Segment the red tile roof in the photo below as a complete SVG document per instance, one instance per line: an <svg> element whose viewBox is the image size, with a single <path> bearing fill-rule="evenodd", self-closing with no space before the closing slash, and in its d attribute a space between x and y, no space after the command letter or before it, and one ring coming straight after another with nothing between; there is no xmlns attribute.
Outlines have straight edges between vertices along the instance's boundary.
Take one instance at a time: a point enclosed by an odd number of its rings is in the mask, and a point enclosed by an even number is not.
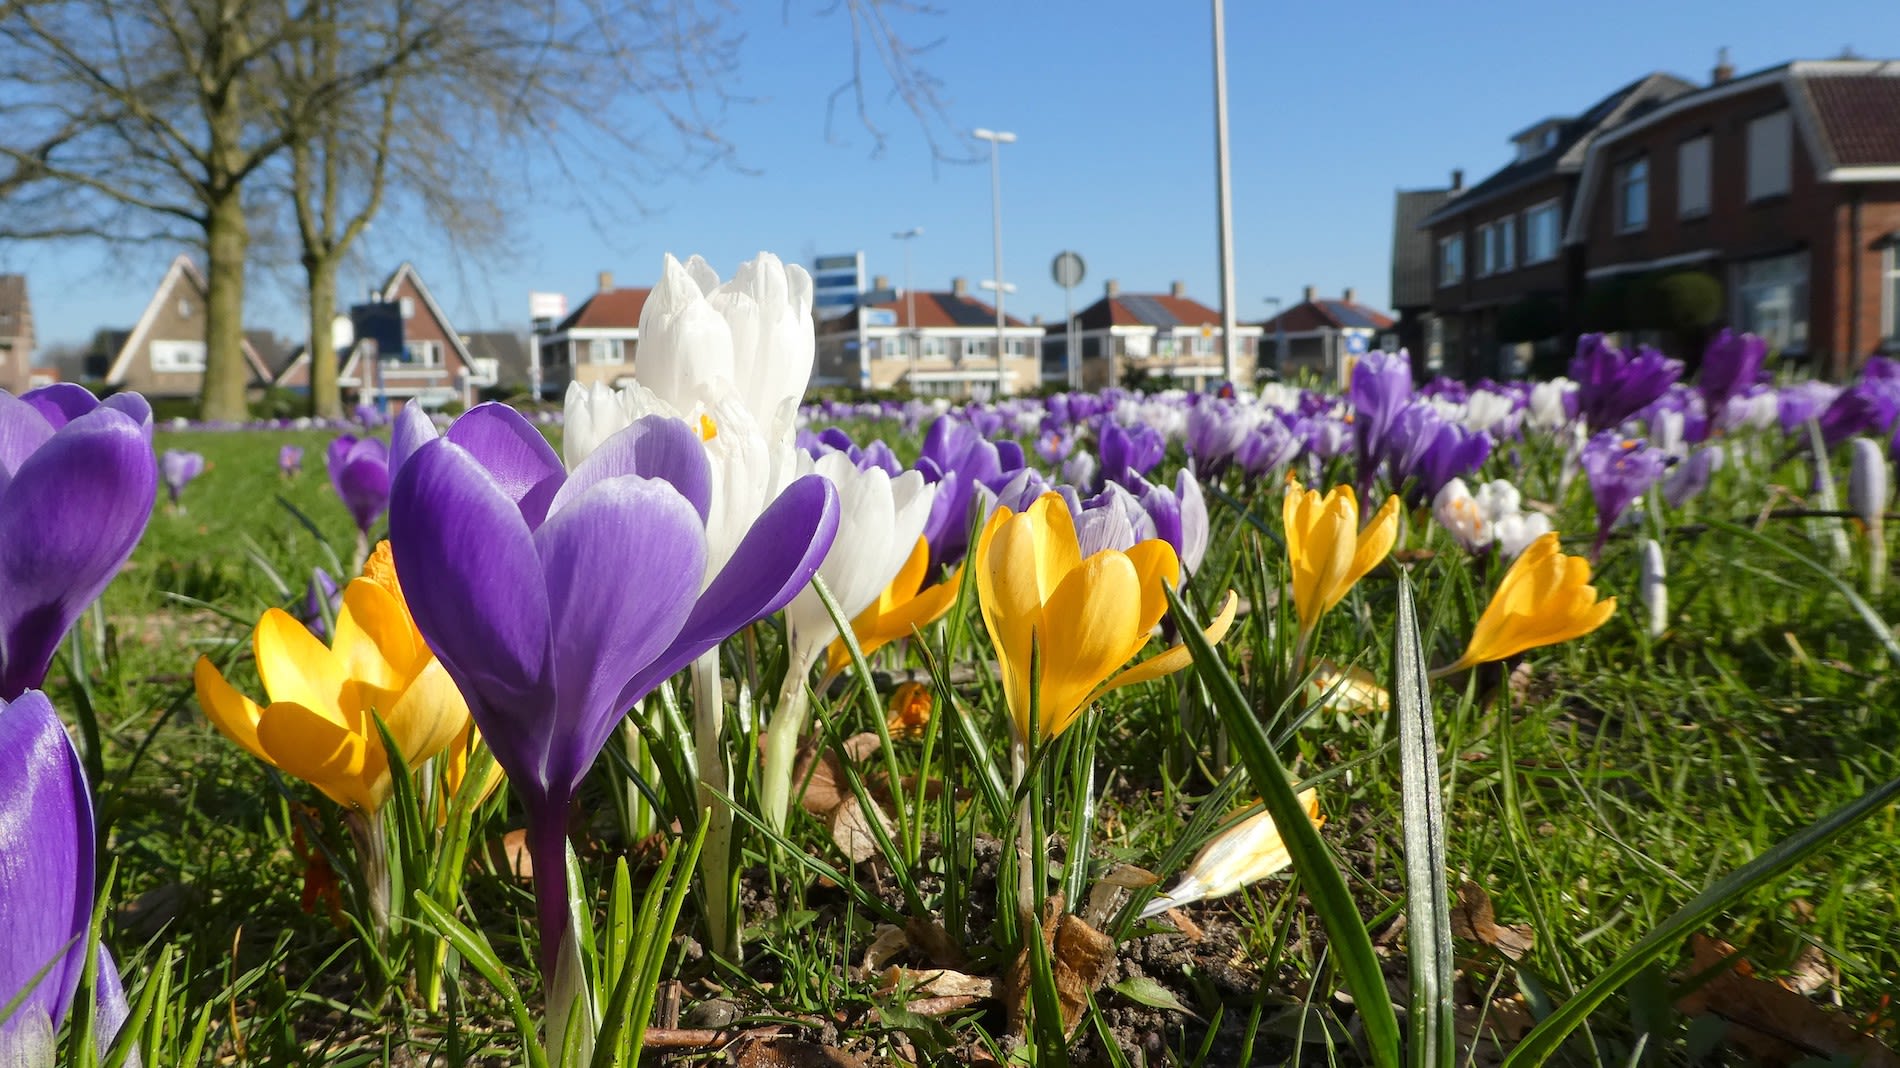
<svg viewBox="0 0 1900 1068"><path fill-rule="evenodd" d="M933 292L917 291L913 294L899 296L895 301L872 303L870 307L893 312L899 329L913 328L908 318L913 296L917 320L915 329L995 326L996 308L984 301L950 292ZM838 326L824 332L835 332L839 329L855 330L858 311L854 310L835 320ZM1030 325L1007 312L1005 318L1007 326L1018 327Z"/></svg>
<svg viewBox="0 0 1900 1068"><path fill-rule="evenodd" d="M1810 75L1804 79L1826 142L1831 148L1835 164L1843 167L1900 165L1900 76L1889 74L1859 75Z"/></svg>
<svg viewBox="0 0 1900 1068"><path fill-rule="evenodd" d="M558 325L556 332L577 328L599 329L604 328L637 328L645 304L652 290L648 288L618 288L595 293Z"/></svg>
<svg viewBox="0 0 1900 1068"><path fill-rule="evenodd" d="M1191 298L1174 296L1169 293L1119 293L1111 297L1105 296L1077 312L1078 326L1083 329L1101 329L1107 326L1132 326L1147 325L1160 327L1221 325L1221 317L1218 311Z"/></svg>

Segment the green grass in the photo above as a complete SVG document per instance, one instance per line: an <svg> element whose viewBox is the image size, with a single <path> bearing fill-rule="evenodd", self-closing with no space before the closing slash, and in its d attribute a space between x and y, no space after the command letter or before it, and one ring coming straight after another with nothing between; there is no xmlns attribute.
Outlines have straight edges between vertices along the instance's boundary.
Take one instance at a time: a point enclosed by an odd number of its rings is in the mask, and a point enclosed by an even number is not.
<svg viewBox="0 0 1900 1068"><path fill-rule="evenodd" d="M1893 662L1836 590L1752 541L1696 524L1706 518L1751 522L1768 483L1806 485L1795 467L1747 478L1732 470L1664 531L1674 603L1670 631L1654 642L1641 632L1633 539L1613 539L1596 579L1623 607L1599 633L1530 655L1523 693L1502 702L1499 671L1433 685L1448 810L1450 879L1483 885L1501 922L1529 924L1536 947L1516 965L1471 944L1458 945L1467 987L1562 1001L1698 892L1807 824L1900 773L1900 701ZM184 1033L207 1005L206 1049L243 1064L457 1063L513 1061L508 1013L466 965L452 985L457 1019L363 999L351 936L298 907L304 862L290 850L296 805L327 806L312 789L274 774L211 731L197 712L188 674L196 654L234 659L233 684L260 694L248 657L249 627L264 607L300 600L311 569L351 557L355 534L321 467L329 433L161 433L156 445L204 452L209 470L186 490L182 514L159 505L145 539L76 642L104 737L100 811L118 873L106 934L134 979L167 952L176 954L174 1012ZM798 1020L807 1035L884 1056L949 1057L952 1050L1004 1046L1002 1013L981 1007L940 1019L918 1016L852 973L878 924L908 911L901 884L911 883L923 916L943 922L971 974L1002 975L1012 964L1009 855L1014 813L979 788L980 759L1008 768L1001 697L985 675L947 688L948 670L986 655L981 623L970 604L926 645L941 669L937 716L927 740L893 742L893 770L949 782L935 799L911 798L925 848L914 869L850 869L816 820L794 816L790 852L749 836L750 940L743 966L692 956L672 960L690 1001L724 993L741 1020ZM1360 1064L1317 918L1280 877L1194 913L1224 950L1167 972L1169 989L1192 1013L1160 1028L1158 1057L1225 1064L1258 1018L1258 1063ZM1219 796L1193 820L1231 764L1201 684L1181 675L1115 694L1095 713L1093 855L1087 885L1120 861L1152 869L1164 880L1229 804ZM1900 812L1885 810L1805 864L1736 902L1709 928L1772 977L1817 947L1838 972L1842 1011L1858 1022L1900 987ZM1391 918L1403 903L1399 782L1381 717L1321 710L1279 747L1294 779L1323 776L1324 833L1364 918ZM1253 607L1219 649L1261 716L1274 715L1280 558L1240 515L1214 503L1214 550L1187 594L1201 612L1231 583ZM1453 660L1498 571L1468 564L1444 535L1416 516L1402 545L1438 552L1410 567L1431 663ZM1651 1064L1690 1063L1693 1023L1672 1014L1660 975L1632 996L1612 999L1563 1054L1576 1063L1624 1064L1641 1031ZM473 918L534 1002L532 901L482 848L521 822L505 803L478 831L463 921ZM1396 587L1388 564L1328 617L1316 652L1386 675ZM626 790L619 766L604 760L587 792L589 885L605 891L615 856L647 857L620 833L607 798ZM1084 785L1078 753L1066 748L1048 764L1048 826L1065 835ZM755 695L777 693L777 635L764 627L749 646L729 642L727 678L759 677ZM1105 986L1077 1038L1077 1059L1110 1064L1096 1037L1143 1006ZM851 690L814 706L814 724L833 742L876 725ZM1818 561L1830 552L1803 521L1771 520L1765 535ZM1580 479L1557 513L1568 544L1588 542L1591 511ZM1228 487L1276 532L1279 487ZM77 707L68 653L47 685L62 711ZM280 478L276 447L289 440L307 449L303 476ZM1132 925L1143 954L1165 952L1164 924ZM1899 583L1871 605L1882 620L1900 619ZM817 878L801 851L846 876L840 888ZM1555 487L1528 478L1525 497L1548 501ZM1532 455L1526 469L1554 473L1552 457ZM953 688L962 724L943 712Z"/></svg>

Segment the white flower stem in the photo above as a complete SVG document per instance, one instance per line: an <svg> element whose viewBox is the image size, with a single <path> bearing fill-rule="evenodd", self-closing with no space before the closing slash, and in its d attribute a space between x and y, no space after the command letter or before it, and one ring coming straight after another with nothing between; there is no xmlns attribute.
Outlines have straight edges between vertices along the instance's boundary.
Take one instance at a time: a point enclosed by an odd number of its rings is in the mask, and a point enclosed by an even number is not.
<svg viewBox="0 0 1900 1068"><path fill-rule="evenodd" d="M367 814L353 809L345 815L344 822L356 850L358 871L364 881L365 897L370 914L366 919L381 948L386 950L389 942L390 878L385 830L380 815Z"/></svg>
<svg viewBox="0 0 1900 1068"><path fill-rule="evenodd" d="M788 820L794 758L809 710L809 673L815 657L813 651L803 648L794 635L792 653L778 703L767 732L761 790L763 814L769 826L783 834Z"/></svg>
<svg viewBox="0 0 1900 1068"><path fill-rule="evenodd" d="M731 790L724 752L725 709L717 648L696 659L691 670L695 727L695 758L698 776L698 799L702 814L709 820L705 843L700 854L700 872L706 895L709 944L712 951L737 962L742 952L738 935L741 924L731 864L733 818L729 806L720 796Z"/></svg>
<svg viewBox="0 0 1900 1068"><path fill-rule="evenodd" d="M1870 596L1879 596L1882 592L1888 566L1888 558L1884 523L1877 513L1868 525L1868 565L1867 586Z"/></svg>
<svg viewBox="0 0 1900 1068"><path fill-rule="evenodd" d="M597 1027L594 1007L588 991L579 942L580 917L570 916L560 940L554 973L547 977L546 1012L546 1048L550 1064L566 1066L591 1064ZM576 1027L583 1029L575 1037L575 1057L566 1060L561 1054L569 1042L568 1031Z"/></svg>

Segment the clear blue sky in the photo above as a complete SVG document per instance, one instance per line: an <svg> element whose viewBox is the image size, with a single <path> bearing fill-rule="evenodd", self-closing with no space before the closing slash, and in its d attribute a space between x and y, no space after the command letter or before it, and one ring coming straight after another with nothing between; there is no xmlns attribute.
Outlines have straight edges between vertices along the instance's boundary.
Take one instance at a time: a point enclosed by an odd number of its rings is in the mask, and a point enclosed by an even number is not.
<svg viewBox="0 0 1900 1068"><path fill-rule="evenodd" d="M1369 304L1387 301L1393 190L1443 184L1454 166L1476 181L1508 160L1507 135L1549 114L1574 114L1618 85L1656 69L1704 82L1720 45L1743 72L1797 58L1900 55L1900 3L1889 0L1772 1L1418 4L1384 0L1345 5L1227 0L1237 306L1242 319L1260 319L1269 294L1295 300L1305 283L1331 294L1353 285ZM911 275L919 290L992 275L988 164L972 144L950 145L978 163L934 163L922 132L873 70L868 102L888 138L881 155L846 106L826 129L826 97L850 71L848 26L816 0L788 4L745 2L734 24L748 35L720 132L735 146L739 165L696 170L642 185L645 213L630 208L603 222L575 208L571 191L555 188L520 212L509 252L459 259L435 235L394 221L372 233L342 292L352 294L404 258L414 260L462 330L524 326L530 288L585 297L602 269L624 284L651 284L664 252L705 254L723 274L761 248L792 258L864 249L870 269L902 285L902 253L891 232L921 226ZM1218 303L1209 9L1197 0L1083 2L942 0L948 12L903 23L911 40L942 42L921 60L942 82L949 127L1010 129L1020 140L1002 150L1005 277L1021 286L1009 310L1060 318L1063 292L1048 277L1053 254L1074 248L1089 262L1076 305L1092 302L1108 277L1135 291L1161 290L1178 278L1203 302ZM134 322L173 251L0 245L0 270L28 272L43 345ZM251 278L250 324L300 335L296 273L259 271ZM516 166L506 161L471 159L470 166Z"/></svg>

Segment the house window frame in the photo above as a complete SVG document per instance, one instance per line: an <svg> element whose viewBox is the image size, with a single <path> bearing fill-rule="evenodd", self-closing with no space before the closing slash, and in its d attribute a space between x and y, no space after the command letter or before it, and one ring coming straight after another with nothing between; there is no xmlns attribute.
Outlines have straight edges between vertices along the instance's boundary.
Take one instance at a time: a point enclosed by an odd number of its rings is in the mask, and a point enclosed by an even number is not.
<svg viewBox="0 0 1900 1068"><path fill-rule="evenodd" d="M1494 224L1498 244L1497 273L1507 273L1515 270L1517 265L1516 246L1517 234L1516 215L1506 215Z"/></svg>
<svg viewBox="0 0 1900 1068"><path fill-rule="evenodd" d="M919 336L918 359L949 359L949 347L945 338L939 335L926 335Z"/></svg>
<svg viewBox="0 0 1900 1068"><path fill-rule="evenodd" d="M1772 348L1788 354L1806 354L1809 344L1811 289L1811 263L1805 250L1735 262L1731 274L1731 290L1734 302L1733 319L1737 327L1761 335ZM1759 312L1775 303L1782 304L1786 320L1785 332L1771 329L1760 319ZM1789 264L1793 269L1787 277L1759 277L1751 281L1748 276L1752 270L1765 272L1769 265ZM1787 292L1776 299L1772 292L1783 288Z"/></svg>
<svg viewBox="0 0 1900 1068"><path fill-rule="evenodd" d="M404 321L409 320L414 318L415 310L415 302L413 297L407 296L403 296L398 300L400 316Z"/></svg>
<svg viewBox="0 0 1900 1068"><path fill-rule="evenodd" d="M1614 170L1615 211L1616 233L1621 234L1638 233L1647 229L1650 204L1650 171L1648 155L1640 155L1620 163ZM1640 204L1640 215L1632 216L1632 207ZM1633 202L1631 194L1640 189L1640 198Z"/></svg>
<svg viewBox="0 0 1900 1068"><path fill-rule="evenodd" d="M203 373L206 368L206 342L183 339L153 339L148 348L148 358L152 371L156 373ZM160 360L161 350L169 354L165 360ZM195 352L195 360L189 356Z"/></svg>
<svg viewBox="0 0 1900 1068"><path fill-rule="evenodd" d="M1713 166L1712 137L1707 131L1684 139L1677 145L1677 210L1679 219L1700 219L1708 217L1712 211L1713 188ZM1689 189L1688 181L1689 169L1684 164L1690 150L1697 145L1701 150L1701 165L1700 204L1692 207L1684 193Z"/></svg>
<svg viewBox="0 0 1900 1068"><path fill-rule="evenodd" d="M1522 212L1525 241L1525 253L1523 265L1527 267L1552 261L1557 258L1562 245L1562 209L1558 198L1552 198L1529 207ZM1532 239L1536 219L1548 210L1552 221L1549 233L1551 243L1548 254L1540 257L1535 255Z"/></svg>
<svg viewBox="0 0 1900 1068"><path fill-rule="evenodd" d="M1786 107L1749 119L1745 132L1744 176L1746 201L1751 204L1792 193L1792 181L1794 149L1792 116ZM1759 133L1771 123L1778 123L1780 129L1779 146L1782 150L1778 160L1770 160L1758 169L1757 149ZM1778 168L1773 177L1778 187L1758 188L1758 181L1767 175L1766 167L1771 164Z"/></svg>
<svg viewBox="0 0 1900 1068"><path fill-rule="evenodd" d="M1881 275L1883 347L1890 351L1900 349L1900 240L1890 240L1883 251Z"/></svg>
<svg viewBox="0 0 1900 1068"><path fill-rule="evenodd" d="M1208 357L1215 354L1214 337L1213 332L1204 332L1196 331L1189 340L1189 352L1196 357Z"/></svg>
<svg viewBox="0 0 1900 1068"><path fill-rule="evenodd" d="M960 339L959 351L962 359L983 359L989 357L990 338L967 336Z"/></svg>
<svg viewBox="0 0 1900 1068"><path fill-rule="evenodd" d="M1443 288L1461 284L1464 279L1464 234L1458 233L1441 237L1438 241L1438 262L1439 286Z"/></svg>
<svg viewBox="0 0 1900 1068"><path fill-rule="evenodd" d="M1021 336L1006 336L1005 341L1005 353L1008 358L1026 358L1030 355L1029 348L1029 339Z"/></svg>
<svg viewBox="0 0 1900 1068"><path fill-rule="evenodd" d="M1478 260L1474 277L1481 278L1488 277L1498 272L1496 241L1496 226L1491 223L1484 223L1475 230Z"/></svg>
<svg viewBox="0 0 1900 1068"><path fill-rule="evenodd" d="M417 368L436 368L442 366L443 343L437 339L417 338L405 340L402 362Z"/></svg>
<svg viewBox="0 0 1900 1068"><path fill-rule="evenodd" d="M587 361L589 365L600 366L608 366L625 365L625 340L620 338L589 338L587 345Z"/></svg>

